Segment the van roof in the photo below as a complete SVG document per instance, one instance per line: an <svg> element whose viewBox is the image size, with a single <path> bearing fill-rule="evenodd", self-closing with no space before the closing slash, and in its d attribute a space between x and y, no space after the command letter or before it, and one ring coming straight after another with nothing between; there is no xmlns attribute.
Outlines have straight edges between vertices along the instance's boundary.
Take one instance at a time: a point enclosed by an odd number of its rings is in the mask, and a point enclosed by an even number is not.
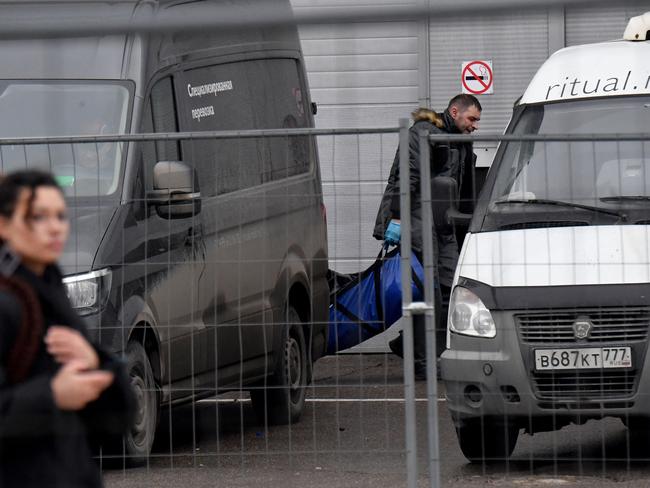
<svg viewBox="0 0 650 488"><path fill-rule="evenodd" d="M153 68L193 56L217 56L234 52L280 50L300 51L300 45L295 25L222 31L215 29L209 30L169 32L159 35L141 36L137 34L99 35L95 37L56 37L41 39L24 38L0 40L0 79L134 79L140 77L147 59ZM241 10L242 16L250 13L251 3L227 0L30 0L12 1L0 0L0 18L15 25L24 26L28 33L31 27L43 28L56 23L58 19L81 24L90 20L104 19L128 25L129 20L154 13L162 18L181 15L202 8L227 7L230 12ZM292 14L290 0L264 0L267 5L272 3L274 9L285 9L289 18Z"/></svg>
<svg viewBox="0 0 650 488"><path fill-rule="evenodd" d="M610 96L650 94L650 66L647 61L650 57L650 41L636 42L621 40L565 48L554 53L538 70L518 104L528 104Z"/></svg>
<svg viewBox="0 0 650 488"><path fill-rule="evenodd" d="M126 36L108 36L97 38L0 41L0 79L123 79L123 65L126 40Z"/></svg>
<svg viewBox="0 0 650 488"><path fill-rule="evenodd" d="M112 35L99 37L77 38L14 39L0 41L0 79L118 79L122 78L125 49L127 40L127 35ZM124 19L125 22L132 17L137 1L111 3L103 1L85 2L47 1L40 0L11 3L1 3L0 10L3 20L10 20L16 24L23 24L28 31L33 25L41 25L61 19L82 22L88 19Z"/></svg>

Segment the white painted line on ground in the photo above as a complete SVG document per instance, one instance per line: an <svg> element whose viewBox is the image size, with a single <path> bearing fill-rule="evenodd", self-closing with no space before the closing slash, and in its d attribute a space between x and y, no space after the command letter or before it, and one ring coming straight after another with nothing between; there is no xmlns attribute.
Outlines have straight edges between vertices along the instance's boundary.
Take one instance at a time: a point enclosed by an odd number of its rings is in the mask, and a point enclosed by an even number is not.
<svg viewBox="0 0 650 488"><path fill-rule="evenodd" d="M335 398L324 398L320 399L306 399L307 402L320 403L332 403L343 402L352 403L356 402L375 403L380 403L384 402L391 403L404 403L405 400L401 398L373 398L365 399L343 398L339 399ZM418 402L426 402L429 400L425 398L416 398L415 401ZM444 402L447 400L444 398L437 398L438 402Z"/></svg>
<svg viewBox="0 0 650 488"><path fill-rule="evenodd" d="M401 398L369 398L365 399L349 398L317 398L313 399L306 399L305 401L309 403L403 403L406 401ZM196 403L221 403L225 404L242 403L247 403L251 401L249 398L237 399L225 399L214 398L210 399L206 399L200 400ZM416 398L415 402L427 402L427 398ZM446 398L438 398L437 402L445 402Z"/></svg>

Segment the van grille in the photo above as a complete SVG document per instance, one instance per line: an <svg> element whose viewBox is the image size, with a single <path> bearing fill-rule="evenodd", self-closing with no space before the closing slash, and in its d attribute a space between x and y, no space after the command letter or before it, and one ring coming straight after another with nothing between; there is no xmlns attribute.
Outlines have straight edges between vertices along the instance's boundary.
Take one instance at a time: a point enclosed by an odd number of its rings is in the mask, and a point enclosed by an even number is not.
<svg viewBox="0 0 650 488"><path fill-rule="evenodd" d="M555 371L553 372L536 372L532 374L538 398L543 401L556 401L561 402L572 401L579 402L629 397L635 394L637 371Z"/></svg>
<svg viewBox="0 0 650 488"><path fill-rule="evenodd" d="M615 342L637 342L647 340L650 324L650 308L636 308L618 307L616 308L586 309L563 311L535 312L514 315L522 343L528 344L575 343L576 339L574 333L573 324L579 318L587 318L593 325L590 336L580 342L592 343Z"/></svg>

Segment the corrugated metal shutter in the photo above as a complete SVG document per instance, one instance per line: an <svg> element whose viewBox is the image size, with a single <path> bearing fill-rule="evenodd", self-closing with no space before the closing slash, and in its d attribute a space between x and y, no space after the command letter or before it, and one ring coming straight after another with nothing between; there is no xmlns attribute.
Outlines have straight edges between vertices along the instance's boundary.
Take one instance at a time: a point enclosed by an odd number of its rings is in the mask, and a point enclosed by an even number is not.
<svg viewBox="0 0 650 488"><path fill-rule="evenodd" d="M549 55L548 34L549 17L546 11L526 11L520 14L503 14L484 16L464 16L456 18L433 19L430 23L431 89L431 103L435 110L444 108L452 96L461 92L461 62L477 59L493 60L494 80L494 94L479 96L483 111L480 128L482 132L502 132L511 116L513 104L521 95L534 74Z"/></svg>
<svg viewBox="0 0 650 488"><path fill-rule="evenodd" d="M409 22L392 23L305 27L300 30L312 97L319 105L317 124L321 127L358 127L396 125L396 119L418 99L418 40L415 25Z"/></svg>
<svg viewBox="0 0 650 488"><path fill-rule="evenodd" d="M566 34L566 45L568 46L612 40L621 38L630 18L650 10L650 3L645 7L635 6L621 2L617 7L605 7L601 6L587 7L576 7L566 8L565 26Z"/></svg>
<svg viewBox="0 0 650 488"><path fill-rule="evenodd" d="M399 117L407 117L416 106L420 90L418 83L419 70L418 55L419 43L417 22L393 22L306 26L299 28L312 99L318 104L316 126L322 128L363 127L397 127ZM379 249L379 242L371 237L377 210L397 145L397 136L364 135L366 136L320 137L318 141L325 203L328 209L328 223L330 266L342 272L358 271L373 261ZM335 6L340 7L350 6L374 9L379 5L412 4L415 0L291 0L295 9Z"/></svg>

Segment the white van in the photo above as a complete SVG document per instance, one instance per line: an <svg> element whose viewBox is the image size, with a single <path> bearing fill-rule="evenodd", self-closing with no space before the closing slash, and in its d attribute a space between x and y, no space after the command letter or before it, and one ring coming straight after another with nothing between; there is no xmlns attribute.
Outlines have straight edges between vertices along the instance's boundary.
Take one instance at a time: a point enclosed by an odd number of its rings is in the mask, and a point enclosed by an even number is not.
<svg viewBox="0 0 650 488"><path fill-rule="evenodd" d="M527 140L501 143L482 192L460 254L450 305L446 351L441 355L441 374L446 386L447 404L454 420L462 452L471 462L509 457L523 428L528 433L560 429L564 425L606 417L620 417L632 432L649 432L636 426L650 426L650 361L646 361L650 320L650 140L634 140L633 134L648 133L650 126L650 12L630 21L623 40L566 48L552 55L539 70L515 106L507 135L569 135L574 141ZM589 134L621 134L620 138L589 140Z"/></svg>

